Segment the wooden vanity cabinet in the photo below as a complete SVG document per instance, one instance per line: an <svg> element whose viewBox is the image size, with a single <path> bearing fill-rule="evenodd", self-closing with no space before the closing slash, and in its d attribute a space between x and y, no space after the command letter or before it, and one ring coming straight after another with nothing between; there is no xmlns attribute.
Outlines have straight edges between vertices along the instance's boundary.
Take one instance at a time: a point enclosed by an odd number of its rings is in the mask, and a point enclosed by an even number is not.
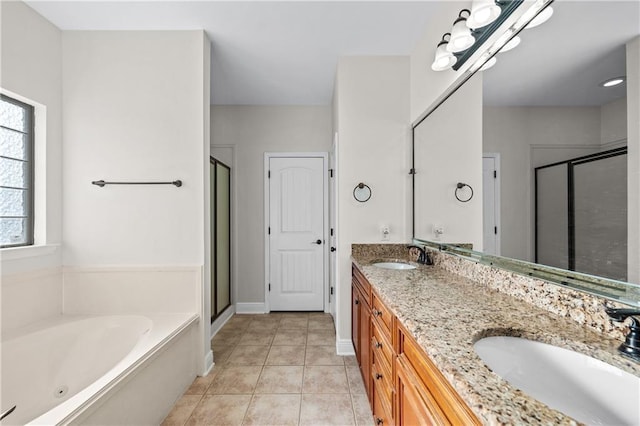
<svg viewBox="0 0 640 426"><path fill-rule="evenodd" d="M357 267L353 264L352 271L352 339L371 406L376 426L399 425L481 425L479 421L407 330L402 325L379 297Z"/></svg>
<svg viewBox="0 0 640 426"><path fill-rule="evenodd" d="M367 395L371 402L371 382L370 378L371 366L370 333L371 309L371 288L370 284L357 268L353 265L352 270L352 340L357 360L363 379Z"/></svg>
<svg viewBox="0 0 640 426"><path fill-rule="evenodd" d="M418 344L413 337L400 323L396 320L396 364L398 395L396 402L398 406L399 418L406 421L397 422L400 424L415 424L407 419L420 414L426 418L425 424L449 425L480 425L481 423Z"/></svg>

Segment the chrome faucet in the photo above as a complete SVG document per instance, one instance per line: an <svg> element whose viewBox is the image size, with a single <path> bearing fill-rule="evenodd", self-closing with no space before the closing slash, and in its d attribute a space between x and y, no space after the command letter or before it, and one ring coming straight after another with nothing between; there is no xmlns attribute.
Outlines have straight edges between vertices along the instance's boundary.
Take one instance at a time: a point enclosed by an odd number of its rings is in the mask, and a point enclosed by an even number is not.
<svg viewBox="0 0 640 426"><path fill-rule="evenodd" d="M429 253L423 248L415 245L411 245L406 248L409 249L409 250L413 248L418 249L420 254L419 255L417 262L423 264L428 265L432 265L433 263L430 253Z"/></svg>
<svg viewBox="0 0 640 426"><path fill-rule="evenodd" d="M640 309L619 309L607 308L606 313L615 321L620 322L624 321L628 318L631 318L631 323L629 327L629 332L626 337L625 342L620 345L618 349L622 354L631 358L637 361L640 361L640 321L634 316L640 316Z"/></svg>

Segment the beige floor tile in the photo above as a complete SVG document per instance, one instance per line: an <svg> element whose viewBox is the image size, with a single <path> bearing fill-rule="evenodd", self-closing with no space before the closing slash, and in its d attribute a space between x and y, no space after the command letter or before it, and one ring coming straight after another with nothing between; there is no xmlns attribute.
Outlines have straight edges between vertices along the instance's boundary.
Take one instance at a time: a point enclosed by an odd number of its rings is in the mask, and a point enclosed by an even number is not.
<svg viewBox="0 0 640 426"><path fill-rule="evenodd" d="M216 376L220 372L221 368L214 367L210 373L206 376L202 377L197 377L190 386L185 393L185 395L205 395L206 391Z"/></svg>
<svg viewBox="0 0 640 426"><path fill-rule="evenodd" d="M331 316L320 316L316 317L309 317L308 328L310 330L334 330L334 325L333 320Z"/></svg>
<svg viewBox="0 0 640 426"><path fill-rule="evenodd" d="M335 332L332 330L309 330L307 337L307 345L335 345Z"/></svg>
<svg viewBox="0 0 640 426"><path fill-rule="evenodd" d="M234 346L238 344L241 338L244 331L238 330L239 331L227 332L219 331L213 338L211 341L212 345L217 347Z"/></svg>
<svg viewBox="0 0 640 426"><path fill-rule="evenodd" d="M252 397L251 395L205 395L196 407L193 412L187 423L188 426L224 426L241 425Z"/></svg>
<svg viewBox="0 0 640 426"><path fill-rule="evenodd" d="M265 331L255 331L249 330L243 334L238 344L240 346L244 346L248 345L252 346L261 345L271 345L275 334L275 330L273 331L269 330Z"/></svg>
<svg viewBox="0 0 640 426"><path fill-rule="evenodd" d="M202 397L201 395L183 395L176 403L168 415L162 423L162 426L183 426L189 418L195 408Z"/></svg>
<svg viewBox="0 0 640 426"><path fill-rule="evenodd" d="M222 367L228 364L229 359L235 347L221 347L223 348L216 347L212 347L214 362L216 367Z"/></svg>
<svg viewBox="0 0 640 426"><path fill-rule="evenodd" d="M256 332L254 333L268 332L271 334L275 333L275 331L278 327L279 323L279 320L276 321L272 320L253 320L247 329L248 332Z"/></svg>
<svg viewBox="0 0 640 426"><path fill-rule="evenodd" d="M254 392L258 379L262 370L262 366L229 366L222 369L214 379L211 385L207 391L207 394L250 394Z"/></svg>
<svg viewBox="0 0 640 426"><path fill-rule="evenodd" d="M303 389L303 393L349 393L349 388L344 366L305 366L304 372Z"/></svg>
<svg viewBox="0 0 640 426"><path fill-rule="evenodd" d="M349 366L350 365L354 366L358 366L358 362L356 357L354 356L356 355L348 355L350 356L345 356L345 365Z"/></svg>
<svg viewBox="0 0 640 426"><path fill-rule="evenodd" d="M265 366L263 369L255 389L255 394L288 394L301 393L302 389L303 370L304 366Z"/></svg>
<svg viewBox="0 0 640 426"><path fill-rule="evenodd" d="M264 365L270 346L237 346L230 355L227 365Z"/></svg>
<svg viewBox="0 0 640 426"><path fill-rule="evenodd" d="M299 345L305 345L307 340L307 331L304 329L279 329L276 333L272 342L273 345L284 345L288 346Z"/></svg>
<svg viewBox="0 0 640 426"><path fill-rule="evenodd" d="M284 316L280 322L279 329L308 329L308 321L309 321L307 316L303 317Z"/></svg>
<svg viewBox="0 0 640 426"><path fill-rule="evenodd" d="M285 365L289 366L300 365L304 365L305 355L305 345L291 346L277 346L273 345L270 350L266 360L265 365Z"/></svg>
<svg viewBox="0 0 640 426"><path fill-rule="evenodd" d="M356 423L359 426L374 426L374 421L373 416L368 398L366 394L359 394L357 395L351 394L353 409L355 417Z"/></svg>
<svg viewBox="0 0 640 426"><path fill-rule="evenodd" d="M296 393L295 395L254 395L244 420L243 425L276 425L280 426L291 425L298 425L301 395Z"/></svg>
<svg viewBox="0 0 640 426"><path fill-rule="evenodd" d="M336 354L335 346L308 346L306 350L305 365L344 365L343 357Z"/></svg>
<svg viewBox="0 0 640 426"><path fill-rule="evenodd" d="M328 394L316 395L302 394L302 400L300 418L300 426L319 425L325 426L334 425L355 425L354 414L350 397L349 395L339 394Z"/></svg>
<svg viewBox="0 0 640 426"><path fill-rule="evenodd" d="M351 365L346 365L346 372L349 384L350 392L353 394L366 394L362 374L359 367Z"/></svg>

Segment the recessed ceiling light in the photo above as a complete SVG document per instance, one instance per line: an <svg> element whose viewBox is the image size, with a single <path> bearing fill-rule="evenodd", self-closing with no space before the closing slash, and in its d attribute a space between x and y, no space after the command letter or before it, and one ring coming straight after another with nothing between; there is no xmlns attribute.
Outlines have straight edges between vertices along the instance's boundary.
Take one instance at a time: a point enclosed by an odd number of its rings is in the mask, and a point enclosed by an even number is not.
<svg viewBox="0 0 640 426"><path fill-rule="evenodd" d="M610 79L609 79L601 83L600 82L600 86L605 87L613 87L621 84L625 82L626 78L623 76L619 76L621 77L617 77Z"/></svg>

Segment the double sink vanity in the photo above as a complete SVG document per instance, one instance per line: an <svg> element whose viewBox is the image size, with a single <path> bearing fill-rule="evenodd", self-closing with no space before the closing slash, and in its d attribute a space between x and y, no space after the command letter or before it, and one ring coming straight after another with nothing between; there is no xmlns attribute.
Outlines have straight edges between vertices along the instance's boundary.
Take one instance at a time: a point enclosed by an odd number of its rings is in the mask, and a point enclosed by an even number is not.
<svg viewBox="0 0 640 426"><path fill-rule="evenodd" d="M640 425L640 362L621 356L617 349L626 331L624 326L617 327L608 320L603 299L585 295L579 298L553 297L565 289L546 289L544 283L526 285L515 293L526 295L521 297L499 291L495 287L453 272L447 263L452 261L449 254L433 252L434 265L425 265L412 261L406 244L354 245L352 251L352 336L356 354L377 425L456 424L568 424ZM491 281L491 269L480 265L486 278ZM536 305L525 300L532 297L544 299ZM523 284L506 283L512 289ZM468 268L479 267L468 261Z"/></svg>

